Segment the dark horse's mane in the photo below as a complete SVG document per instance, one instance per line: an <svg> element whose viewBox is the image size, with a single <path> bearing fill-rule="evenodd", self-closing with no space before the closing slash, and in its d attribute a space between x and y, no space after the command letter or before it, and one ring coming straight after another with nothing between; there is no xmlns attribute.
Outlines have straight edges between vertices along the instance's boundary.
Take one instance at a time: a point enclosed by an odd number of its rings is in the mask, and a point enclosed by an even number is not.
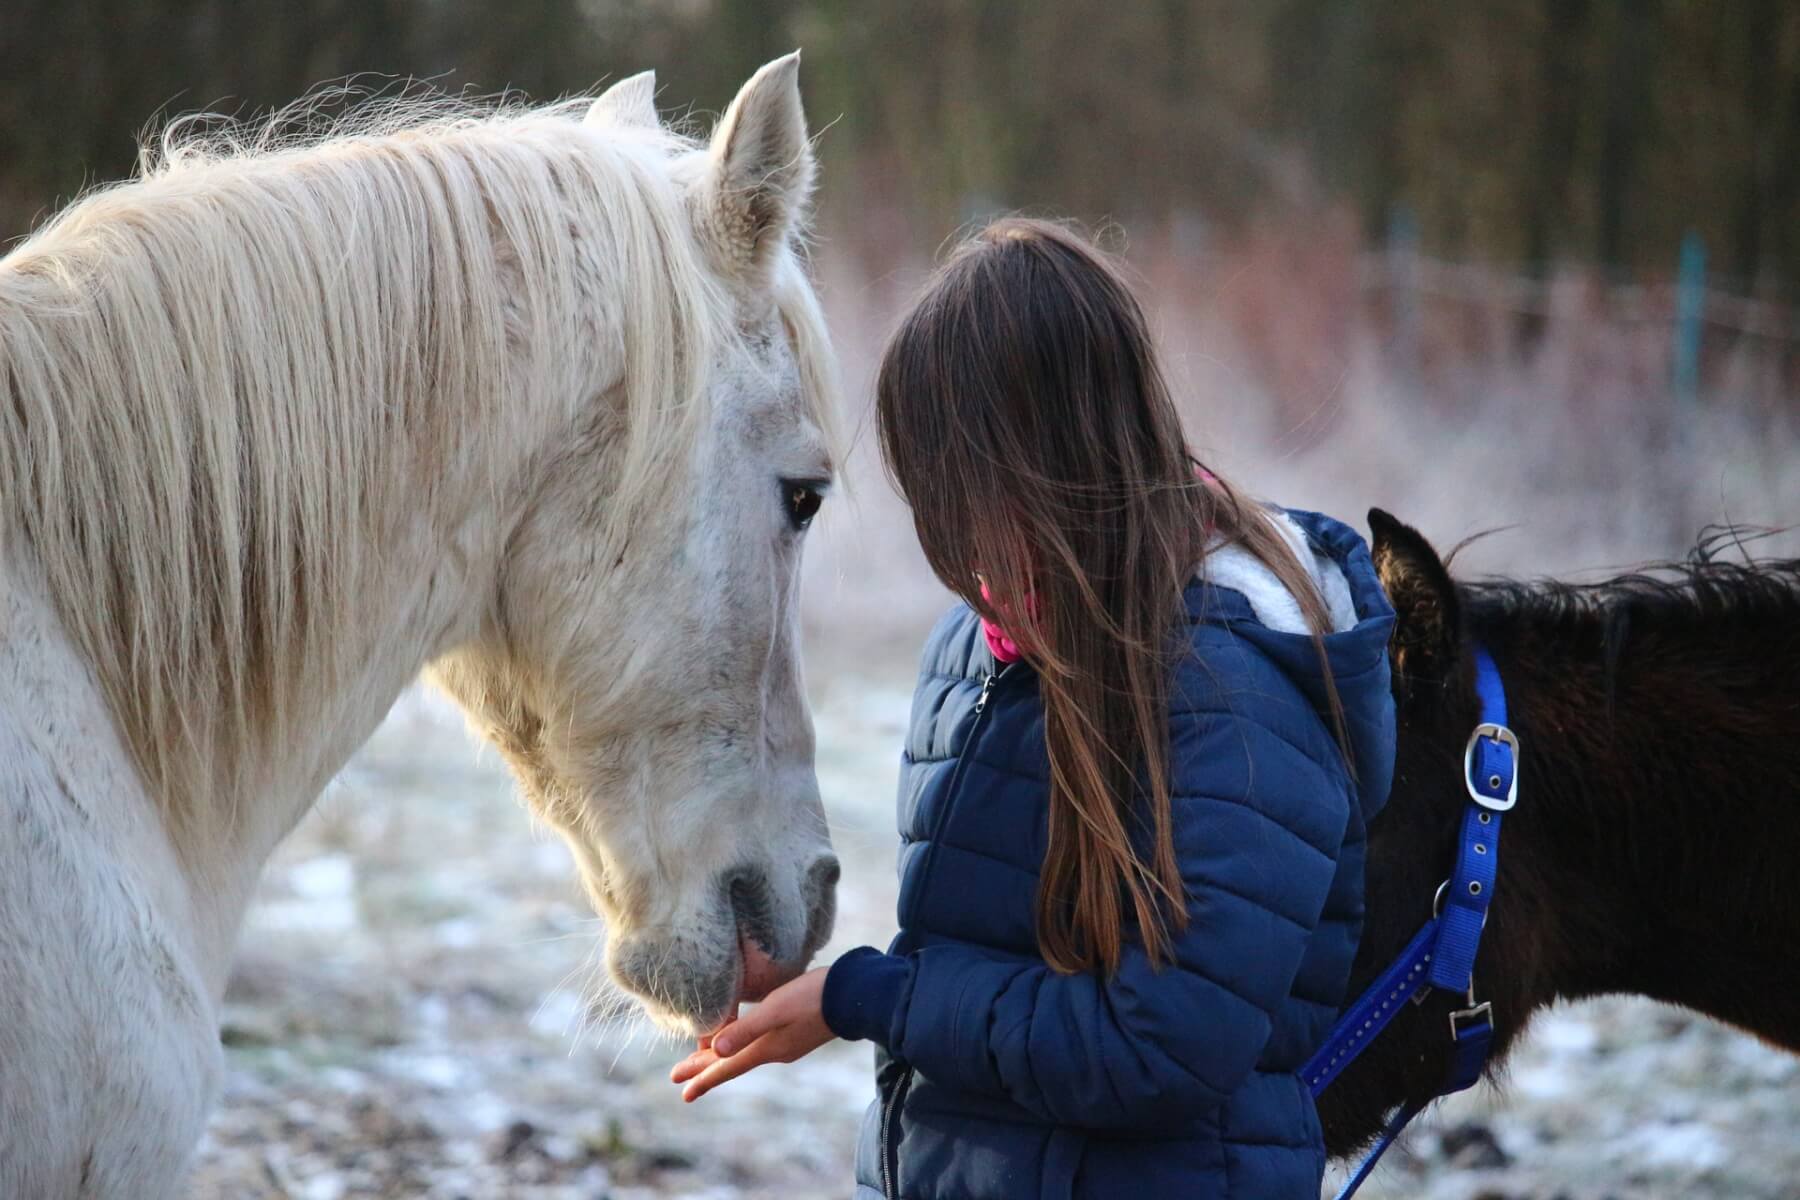
<svg viewBox="0 0 1800 1200"><path fill-rule="evenodd" d="M1785 531L1779 530L1746 531L1733 525L1706 528L1684 560L1645 564L1617 577L1587 584L1551 579L1520 580L1500 578L1458 581L1458 597L1471 631L1478 636L1502 628L1526 628L1541 634L1597 635L1609 677L1630 636L1687 631L1699 626L1753 629L1779 623L1800 623L1800 559L1754 559L1747 544ZM1743 555L1739 558L1720 557L1726 551Z"/></svg>
<svg viewBox="0 0 1800 1200"><path fill-rule="evenodd" d="M1748 537L1736 527L1708 528L1684 560L1645 564L1608 580L1586 583L1547 579L1516 580L1499 578L1461 581L1459 591L1467 615L1480 622L1528 620L1536 626L1585 625L1597 618L1679 626L1698 621L1759 621L1800 616L1800 559L1755 559L1748 556L1747 542L1780 531L1758 532ZM1721 550L1736 549L1746 554L1742 560L1720 558Z"/></svg>

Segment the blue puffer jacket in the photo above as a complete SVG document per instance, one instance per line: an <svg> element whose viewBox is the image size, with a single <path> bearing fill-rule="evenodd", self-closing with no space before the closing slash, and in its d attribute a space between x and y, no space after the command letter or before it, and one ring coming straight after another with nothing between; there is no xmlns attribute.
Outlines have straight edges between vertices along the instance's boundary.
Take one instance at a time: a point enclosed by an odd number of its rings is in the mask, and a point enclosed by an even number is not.
<svg viewBox="0 0 1800 1200"><path fill-rule="evenodd" d="M994 1200L1023 1197L1316 1199L1324 1165L1319 1120L1296 1070L1328 1030L1341 1003L1361 923L1365 824L1385 800L1392 774L1394 723L1386 649L1393 618L1362 540L1348 527L1317 514L1292 513L1318 555L1344 572L1354 626L1325 638L1331 672L1346 714L1355 769L1354 782L1330 730L1324 677L1312 639L1267 628L1242 593L1198 581L1187 590L1193 649L1175 671L1171 717L1173 829L1191 917L1160 972L1130 945L1112 979L1052 972L1037 954L1032 906L1046 843L1047 757L1036 677L1025 663L997 673L974 613L961 605L936 627L925 652L900 783L900 933L887 954L865 947L841 957L826 977L824 1017L838 1035L877 1042L879 1099L866 1116L857 1164L857 1200Z"/></svg>

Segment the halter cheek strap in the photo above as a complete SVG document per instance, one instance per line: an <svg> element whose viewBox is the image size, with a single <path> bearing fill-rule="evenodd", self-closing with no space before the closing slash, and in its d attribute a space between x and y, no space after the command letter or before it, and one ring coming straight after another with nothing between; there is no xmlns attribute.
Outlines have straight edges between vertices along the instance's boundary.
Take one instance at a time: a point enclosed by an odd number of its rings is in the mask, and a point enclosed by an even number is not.
<svg viewBox="0 0 1800 1200"><path fill-rule="evenodd" d="M1405 1103L1393 1113L1370 1151L1337 1196L1347 1200L1359 1189L1381 1157L1427 1102L1472 1086L1483 1075L1493 1040L1492 1005L1476 999L1473 970L1495 885L1502 815L1516 805L1519 741L1508 726L1504 683L1490 653L1478 643L1473 650L1480 719L1464 750L1464 777L1469 800L1462 813L1457 855L1451 875L1438 889L1431 917L1398 956L1343 1015L1319 1049L1300 1071L1315 1099L1394 1018L1407 1001L1422 1002L1433 987L1462 995L1466 1005L1449 1013L1450 1053L1445 1077L1426 1103Z"/></svg>

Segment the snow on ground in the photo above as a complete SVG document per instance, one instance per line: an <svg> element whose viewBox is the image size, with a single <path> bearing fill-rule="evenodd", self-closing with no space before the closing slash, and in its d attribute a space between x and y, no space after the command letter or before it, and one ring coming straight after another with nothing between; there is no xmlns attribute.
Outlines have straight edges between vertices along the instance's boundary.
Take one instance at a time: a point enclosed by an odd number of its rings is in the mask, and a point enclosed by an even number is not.
<svg viewBox="0 0 1800 1200"><path fill-rule="evenodd" d="M359 1197L561 1200L645 1200L652 1197L790 1200L847 1196L856 1127L873 1088L867 1046L835 1044L794 1066L765 1068L685 1108L665 1075L684 1050L628 1016L596 1020L584 1000L601 938L561 843L529 820L496 756L479 752L446 702L423 691L410 693L314 813L278 853L247 923L225 1017L230 1077L199 1156L191 1194L201 1200L344 1200ZM1457 1097L1391 1155L1366 1195L1383 1200L1595 1200L1631 1197L1800 1198L1800 1061L1681 1012L1630 999L1559 1009L1543 1016L1517 1057L1506 1091ZM892 933L893 784L911 681L898 674L877 679L832 678L815 689L821 782L845 870L838 934L825 956Z"/></svg>

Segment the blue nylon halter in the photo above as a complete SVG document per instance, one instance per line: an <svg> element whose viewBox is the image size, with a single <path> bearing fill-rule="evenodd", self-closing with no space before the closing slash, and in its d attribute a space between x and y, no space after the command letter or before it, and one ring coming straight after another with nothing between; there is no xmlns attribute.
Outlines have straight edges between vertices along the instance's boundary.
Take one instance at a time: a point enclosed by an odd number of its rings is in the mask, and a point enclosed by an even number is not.
<svg viewBox="0 0 1800 1200"><path fill-rule="evenodd" d="M1315 1099L1388 1024L1409 1001L1422 1001L1432 987L1462 994L1467 1004L1449 1015L1451 1054L1446 1076L1431 1100L1468 1088L1482 1077L1493 1038L1491 1005L1476 999L1473 969L1495 884L1501 816L1516 804L1518 740L1509 728L1503 680L1489 652L1478 643L1473 650L1480 721L1468 740L1464 757L1465 782L1470 800L1463 810L1457 855L1451 875L1439 889L1432 915L1396 959L1343 1014L1323 1044L1300 1070ZM1351 1198L1423 1104L1408 1102L1397 1109L1366 1156L1338 1194L1337 1200Z"/></svg>

